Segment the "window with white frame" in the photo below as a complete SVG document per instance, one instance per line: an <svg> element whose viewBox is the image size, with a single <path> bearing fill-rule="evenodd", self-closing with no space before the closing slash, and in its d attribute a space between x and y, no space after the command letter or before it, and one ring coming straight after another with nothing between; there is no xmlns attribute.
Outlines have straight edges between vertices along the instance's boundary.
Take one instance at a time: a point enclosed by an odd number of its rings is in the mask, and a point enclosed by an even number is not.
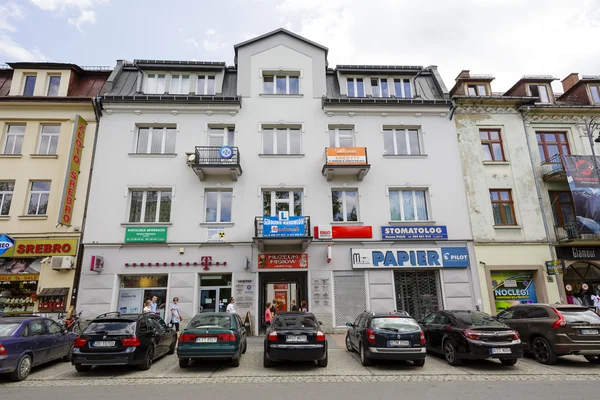
<svg viewBox="0 0 600 400"><path fill-rule="evenodd" d="M9 215L12 199L14 188L14 181L0 181L0 215L5 216Z"/></svg>
<svg viewBox="0 0 600 400"><path fill-rule="evenodd" d="M172 197L172 189L154 189L150 190L130 190L130 203L129 222L136 223L153 223L170 222L170 217Z"/></svg>
<svg viewBox="0 0 600 400"><path fill-rule="evenodd" d="M354 132L352 128L337 128L329 127L329 137L330 147L354 147Z"/></svg>
<svg viewBox="0 0 600 400"><path fill-rule="evenodd" d="M140 126L138 130L135 153L140 154L175 154L176 127L146 127Z"/></svg>
<svg viewBox="0 0 600 400"><path fill-rule="evenodd" d="M547 86L543 84L530 84L529 87L530 92L532 97L538 97L540 103L550 103Z"/></svg>
<svg viewBox="0 0 600 400"><path fill-rule="evenodd" d="M364 83L363 78L347 78L347 87L348 97L365 97Z"/></svg>
<svg viewBox="0 0 600 400"><path fill-rule="evenodd" d="M48 85L47 96L58 96L61 77L60 75L49 75L48 78Z"/></svg>
<svg viewBox="0 0 600 400"><path fill-rule="evenodd" d="M277 74L263 74L263 94L300 94L299 83L299 73L279 73Z"/></svg>
<svg viewBox="0 0 600 400"><path fill-rule="evenodd" d="M232 222L232 199L233 195L231 190L207 190L205 193L205 222L210 223L217 223Z"/></svg>
<svg viewBox="0 0 600 400"><path fill-rule="evenodd" d="M190 75L178 74L172 74L170 79L170 83L169 94L190 94Z"/></svg>
<svg viewBox="0 0 600 400"><path fill-rule="evenodd" d="M338 222L354 222L358 221L358 192L355 188L354 190L332 190L332 207L333 221Z"/></svg>
<svg viewBox="0 0 600 400"><path fill-rule="evenodd" d="M13 155L21 154L25 131L26 125L8 125L7 128L3 148L3 154L15 154Z"/></svg>
<svg viewBox="0 0 600 400"><path fill-rule="evenodd" d="M27 215L46 215L49 198L51 183L50 181L31 181L27 209Z"/></svg>
<svg viewBox="0 0 600 400"><path fill-rule="evenodd" d="M225 146L234 146L235 127L210 127L208 135L208 146L216 146L220 147Z"/></svg>
<svg viewBox="0 0 600 400"><path fill-rule="evenodd" d="M371 91L372 97L390 97L390 93L388 83L388 78L371 78Z"/></svg>
<svg viewBox="0 0 600 400"><path fill-rule="evenodd" d="M303 216L303 210L302 206L303 200L303 194L302 190L294 189L289 190L263 190L263 216L278 216L280 211L287 211L290 216Z"/></svg>
<svg viewBox="0 0 600 400"><path fill-rule="evenodd" d="M469 84L468 86L467 84L468 95L471 96L487 96L486 85L482 84Z"/></svg>
<svg viewBox="0 0 600 400"><path fill-rule="evenodd" d="M146 79L146 84L145 93L150 94L164 94L166 88L165 84L166 78L166 74L147 74Z"/></svg>
<svg viewBox="0 0 600 400"><path fill-rule="evenodd" d="M385 155L420 155L421 153L419 139L418 129L384 128L383 132Z"/></svg>
<svg viewBox="0 0 600 400"><path fill-rule="evenodd" d="M282 155L301 154L302 148L302 143L301 129L294 127L286 127L268 128L262 127L263 150L263 154Z"/></svg>
<svg viewBox="0 0 600 400"><path fill-rule="evenodd" d="M410 190L390 189L389 193L390 209L391 221L428 221L428 212L426 190Z"/></svg>
<svg viewBox="0 0 600 400"><path fill-rule="evenodd" d="M412 91L411 86L410 79L394 79L394 87L395 97L398 98L412 98Z"/></svg>
<svg viewBox="0 0 600 400"><path fill-rule="evenodd" d="M48 155L52 155L57 154L57 150L58 142L60 134L60 125L41 125L39 146L38 149L38 154Z"/></svg>
<svg viewBox="0 0 600 400"><path fill-rule="evenodd" d="M215 95L216 85L216 77L213 75L198 75L197 79L196 94L203 95Z"/></svg>

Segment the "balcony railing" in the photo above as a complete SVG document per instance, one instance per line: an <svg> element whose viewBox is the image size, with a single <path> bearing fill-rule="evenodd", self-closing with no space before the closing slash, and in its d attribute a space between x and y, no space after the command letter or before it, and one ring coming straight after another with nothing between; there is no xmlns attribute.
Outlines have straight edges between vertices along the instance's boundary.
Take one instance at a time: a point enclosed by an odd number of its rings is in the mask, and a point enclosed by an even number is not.
<svg viewBox="0 0 600 400"><path fill-rule="evenodd" d="M231 147L232 153L231 157L227 158L229 155L223 156L221 151L222 147L216 146L195 146L195 164L202 166L228 166L226 167L240 165L240 155L238 147Z"/></svg>
<svg viewBox="0 0 600 400"><path fill-rule="evenodd" d="M255 229L255 238L263 238L268 239L272 238L277 239L283 239L304 238L311 237L311 225L309 216L302 216L303 221L301 226L303 226L304 230L302 234L296 234L291 230L285 230L280 233L282 234L274 234L264 235L264 225L263 221L264 217L255 217L254 225ZM293 225L289 225L290 228L293 228Z"/></svg>
<svg viewBox="0 0 600 400"><path fill-rule="evenodd" d="M541 167L542 177L545 180L562 180L566 178L566 174L562 158L560 154L556 154L556 155L545 161L541 163Z"/></svg>
<svg viewBox="0 0 600 400"><path fill-rule="evenodd" d="M555 226L555 232L557 241L596 241L600 241L600 233L583 232L583 229L580 229L577 223L570 223L568 224Z"/></svg>

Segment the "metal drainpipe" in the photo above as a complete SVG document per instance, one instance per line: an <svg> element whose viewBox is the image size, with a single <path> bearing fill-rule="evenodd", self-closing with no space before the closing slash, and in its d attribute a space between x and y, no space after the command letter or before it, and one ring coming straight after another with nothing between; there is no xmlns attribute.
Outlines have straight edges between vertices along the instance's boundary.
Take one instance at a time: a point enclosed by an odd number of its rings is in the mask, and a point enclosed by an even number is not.
<svg viewBox="0 0 600 400"><path fill-rule="evenodd" d="M538 198L539 203L545 230L546 237L549 243L550 253L553 259L556 259L555 251L554 247L551 242L550 233L546 216L546 212L544 206L541 194L541 190L540 186L536 172L536 167L532 155L533 155L526 123L526 117L531 111L529 106L527 106L527 112L520 114L522 115L522 119L528 151L530 155L529 159L531 164L534 175L534 181ZM556 280L560 299L561 303L563 302L563 295L557 278Z"/></svg>

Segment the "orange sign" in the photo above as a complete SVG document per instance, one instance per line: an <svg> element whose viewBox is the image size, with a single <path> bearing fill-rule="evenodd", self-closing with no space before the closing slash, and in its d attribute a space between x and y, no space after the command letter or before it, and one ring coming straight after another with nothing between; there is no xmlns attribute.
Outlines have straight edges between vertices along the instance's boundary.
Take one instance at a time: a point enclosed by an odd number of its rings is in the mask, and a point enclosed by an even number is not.
<svg viewBox="0 0 600 400"><path fill-rule="evenodd" d="M19 282L28 281L38 281L39 277L39 274L30 275L18 274L9 274L7 275L0 275L0 281L21 281Z"/></svg>
<svg viewBox="0 0 600 400"><path fill-rule="evenodd" d="M74 204L82 154L83 147L87 123L80 115L76 115L70 154L68 168L64 186L58 223L67 226L72 226L72 217Z"/></svg>
<svg viewBox="0 0 600 400"><path fill-rule="evenodd" d="M17 257L15 258L34 257L63 256L72 256L76 254L77 251L78 239L56 239L38 240L34 239L30 240L26 239L16 239L14 246L2 255L3 258Z"/></svg>
<svg viewBox="0 0 600 400"><path fill-rule="evenodd" d="M276 269L301 268L305 269L308 268L308 254L258 254L258 269Z"/></svg>
<svg viewBox="0 0 600 400"><path fill-rule="evenodd" d="M277 301L276 310L278 312L282 312L287 311L287 291L275 291L275 300Z"/></svg>
<svg viewBox="0 0 600 400"><path fill-rule="evenodd" d="M327 147L327 157L326 159L327 165L367 165L366 147Z"/></svg>

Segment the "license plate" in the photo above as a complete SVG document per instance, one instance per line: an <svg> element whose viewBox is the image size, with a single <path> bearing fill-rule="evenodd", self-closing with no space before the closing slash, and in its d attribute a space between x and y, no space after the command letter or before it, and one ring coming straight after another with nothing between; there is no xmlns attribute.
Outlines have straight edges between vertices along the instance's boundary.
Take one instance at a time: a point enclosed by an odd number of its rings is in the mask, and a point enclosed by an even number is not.
<svg viewBox="0 0 600 400"><path fill-rule="evenodd" d="M390 347L396 346L399 347L405 347L410 345L410 342L407 340L391 340L387 342L389 348Z"/></svg>
<svg viewBox="0 0 600 400"><path fill-rule="evenodd" d="M217 341L217 337L197 337L196 339L196 343L216 343Z"/></svg>
<svg viewBox="0 0 600 400"><path fill-rule="evenodd" d="M513 351L509 348L494 348L490 349L490 351L491 354L511 354L512 352Z"/></svg>
<svg viewBox="0 0 600 400"><path fill-rule="evenodd" d="M288 335L287 337L286 335L286 342L306 342L307 340L307 336L305 335L300 335L296 336L292 335Z"/></svg>
<svg viewBox="0 0 600 400"><path fill-rule="evenodd" d="M115 341L94 341L93 343L93 347L114 347L116 343Z"/></svg>
<svg viewBox="0 0 600 400"><path fill-rule="evenodd" d="M599 333L600 332L596 329L582 329L581 332L582 335L598 335Z"/></svg>

